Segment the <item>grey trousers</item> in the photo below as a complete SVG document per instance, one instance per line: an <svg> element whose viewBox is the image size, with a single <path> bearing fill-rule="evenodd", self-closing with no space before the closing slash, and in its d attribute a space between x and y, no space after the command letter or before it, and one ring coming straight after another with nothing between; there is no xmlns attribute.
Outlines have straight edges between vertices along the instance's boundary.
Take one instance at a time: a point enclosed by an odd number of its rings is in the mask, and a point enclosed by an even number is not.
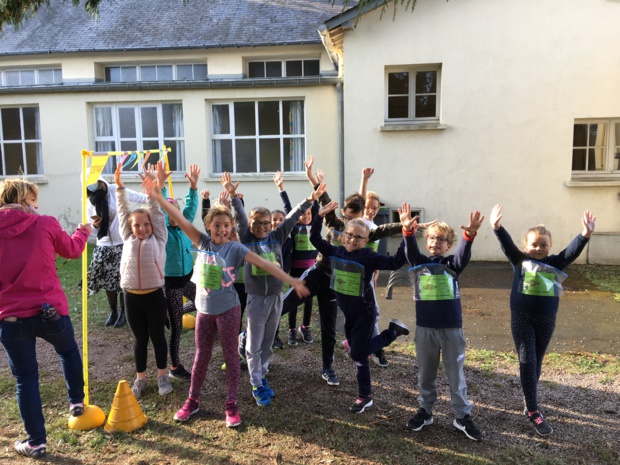
<svg viewBox="0 0 620 465"><path fill-rule="evenodd" d="M247 299L246 313L247 319L247 331L246 352L247 362L251 385L255 387L262 387L262 382L269 370L270 359L273 352L272 347L282 310L283 300L282 293L275 295L264 296L248 294Z"/></svg>
<svg viewBox="0 0 620 465"><path fill-rule="evenodd" d="M471 403L467 399L467 388L463 370L466 342L464 338L462 328L429 328L416 326L415 342L419 373L418 377L419 405L431 414L437 398L436 380L441 356L450 388L451 404L456 418L461 419L466 415L470 414L472 409Z"/></svg>

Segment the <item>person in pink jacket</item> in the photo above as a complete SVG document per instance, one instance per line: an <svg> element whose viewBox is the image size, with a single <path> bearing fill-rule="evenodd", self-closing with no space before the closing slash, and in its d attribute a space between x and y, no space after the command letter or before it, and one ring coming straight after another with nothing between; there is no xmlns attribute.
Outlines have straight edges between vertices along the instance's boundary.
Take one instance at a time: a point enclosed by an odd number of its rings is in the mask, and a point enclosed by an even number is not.
<svg viewBox="0 0 620 465"><path fill-rule="evenodd" d="M12 373L16 380L16 394L18 406L28 438L15 443L14 448L21 455L38 458L46 455L46 432L39 387L38 366L36 354L36 339L41 338L52 344L60 359L67 388L70 412L76 417L84 413L84 384L82 362L68 310L68 303L57 274L55 261L56 255L72 259L79 258L84 249L91 230L90 224L80 224L71 236L64 231L56 218L37 214L38 188L35 184L19 179L7 179L0 183L0 261L2 268L0 275L0 340L6 353Z"/></svg>

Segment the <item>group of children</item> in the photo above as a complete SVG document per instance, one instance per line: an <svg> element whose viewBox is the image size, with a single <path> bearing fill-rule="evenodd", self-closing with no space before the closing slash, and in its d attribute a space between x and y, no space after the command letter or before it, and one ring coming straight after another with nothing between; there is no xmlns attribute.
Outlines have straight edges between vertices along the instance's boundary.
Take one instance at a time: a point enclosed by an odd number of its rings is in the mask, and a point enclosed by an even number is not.
<svg viewBox="0 0 620 465"><path fill-rule="evenodd" d="M340 385L334 366L337 308L345 314L345 346L357 369L358 397L349 409L359 414L372 405L369 358L384 366L388 365L383 348L410 330L401 322L393 319L386 330L378 332L379 310L374 291L378 270L394 270L408 264L413 278L416 313L415 345L418 368L419 411L406 423L409 430L418 431L434 422L432 413L437 397L436 378L441 358L448 378L455 427L472 440L481 441L483 436L472 420L463 368L466 345L462 328L459 277L470 260L472 244L484 219L479 211L471 212L454 254L448 255L458 236L450 226L441 222L419 223L406 202L399 209L400 222L377 226L373 221L381 205L378 194L365 190L373 168L363 169L361 192L348 197L341 208L341 219L334 214L339 205L328 197L322 170L313 171L312 156L305 163L307 176L313 188L309 196L292 209L279 172L274 179L283 199L286 213L256 206L247 217L239 193L227 172L220 178L225 191L216 205L205 208L205 234L192 225L197 203L198 166L193 165L187 175L191 185L184 211L161 191L169 174L161 163L148 169L143 176L148 208L129 212L118 165L115 176L120 225L125 244L122 251L121 277L127 320L134 335L137 378L132 389L137 398L146 387L146 352L149 336L155 349L160 395L173 391L167 375L190 380L189 398L173 418L183 422L199 410L200 390L205 379L217 333L221 342L227 369L226 425L235 428L241 421L236 402L240 375L239 355L247 359L252 393L258 406L268 406L275 394L267 379L273 347L278 347L278 325L282 315L289 313L288 343L297 344L296 309L305 302L303 321L298 330L304 342L313 342L310 326L313 296L317 296L321 329L322 377L330 386ZM528 231L524 251L519 250L501 224L502 210L499 205L492 210L490 222L515 272L510 300L512 333L519 356L521 381L525 399L525 413L541 436L551 434L552 428L542 414L537 401L537 388L543 358L554 329L564 268L578 257L593 232L596 218L588 211L584 212L582 233L559 255L550 255L551 235L542 225ZM184 369L178 358L178 341L183 312L195 307L198 312L195 335L196 351L191 374ZM386 256L376 253L379 238L400 234L404 238L395 256ZM166 346L164 334L166 315L170 326L171 369L166 373ZM246 293L246 332L240 335L242 311L238 289ZM422 229L428 256L419 250L414 234ZM200 249L192 270L191 243ZM320 234L323 223L329 228L326 239ZM284 296L282 290L285 281L292 287ZM189 298L185 309L181 297ZM242 273L244 288L238 287Z"/></svg>

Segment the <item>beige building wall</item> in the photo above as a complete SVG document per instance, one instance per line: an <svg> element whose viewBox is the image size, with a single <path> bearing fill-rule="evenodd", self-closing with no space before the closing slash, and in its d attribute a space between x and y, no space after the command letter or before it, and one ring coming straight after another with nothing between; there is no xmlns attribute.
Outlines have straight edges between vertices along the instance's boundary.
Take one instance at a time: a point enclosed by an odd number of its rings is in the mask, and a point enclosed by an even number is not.
<svg viewBox="0 0 620 465"><path fill-rule="evenodd" d="M412 14L400 8L394 19L390 8L382 17L379 10L366 14L354 29L344 32L345 78L344 84L346 193L358 188L361 169L368 164L377 168L368 188L379 192L384 203L395 209L403 200L424 208L424 220L442 219L457 229L468 221L468 211L479 209L487 218L494 204L501 203L504 208L503 224L518 244L527 229L543 222L553 234L555 252L559 252L581 229L582 212L589 208L598 216L597 230L620 234L620 176L607 182L571 183L571 163L574 119L582 118L620 118L620 3L606 0L524 0L450 2L431 0L419 0ZM446 129L383 132L386 99L385 66L441 63L441 122ZM486 219L473 248L473 260L506 260ZM620 251L609 250L620 264Z"/></svg>
<svg viewBox="0 0 620 465"><path fill-rule="evenodd" d="M316 159L315 168L325 168L334 198L339 191L338 174L337 92L334 85L317 85L313 86L259 87L237 88L233 87L171 90L49 92L0 94L0 106L38 105L42 141L43 175L30 177L40 186L39 212L58 217L64 227L72 227L81 221L81 151L94 149L93 106L102 103L181 102L183 106L186 166L196 162L202 169L199 190L209 189L214 200L222 189L218 176L213 174L211 167L211 104L224 101L298 98L304 100L306 155L313 154ZM71 85L80 82L88 89L87 83L103 78L103 64L207 62L209 75L213 79L239 78L248 71L244 68L248 57L304 58L321 59L322 72L329 74L333 69L321 45L307 47L296 47L206 50L187 53L171 52L167 53L71 55L0 58L0 67L6 69L20 66L31 67L46 64L62 65L64 80ZM245 195L247 211L256 205L281 210L282 204L271 174L233 175L233 180L241 183L239 190ZM285 187L293 205L309 195L312 189L303 173L285 173ZM185 197L189 185L181 172L173 175L175 197ZM128 188L141 190L138 176L128 174L125 179ZM200 214L197 215L196 225L200 225Z"/></svg>

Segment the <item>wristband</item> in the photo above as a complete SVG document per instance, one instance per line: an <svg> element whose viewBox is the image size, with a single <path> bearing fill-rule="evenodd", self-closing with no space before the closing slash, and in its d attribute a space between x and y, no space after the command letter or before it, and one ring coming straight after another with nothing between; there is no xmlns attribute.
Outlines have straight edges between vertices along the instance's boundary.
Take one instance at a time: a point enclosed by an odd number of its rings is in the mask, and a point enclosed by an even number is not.
<svg viewBox="0 0 620 465"><path fill-rule="evenodd" d="M476 231L473 235L469 235L469 233L468 232L464 230L463 232L463 236L465 240L472 240L477 236L477 232Z"/></svg>
<svg viewBox="0 0 620 465"><path fill-rule="evenodd" d="M412 229L411 231L407 231L403 228L402 227L402 232L403 236L407 237L411 237L414 236L414 230Z"/></svg>
<svg viewBox="0 0 620 465"><path fill-rule="evenodd" d="M120 186L115 189L117 190L124 190L125 188L125 186Z"/></svg>

